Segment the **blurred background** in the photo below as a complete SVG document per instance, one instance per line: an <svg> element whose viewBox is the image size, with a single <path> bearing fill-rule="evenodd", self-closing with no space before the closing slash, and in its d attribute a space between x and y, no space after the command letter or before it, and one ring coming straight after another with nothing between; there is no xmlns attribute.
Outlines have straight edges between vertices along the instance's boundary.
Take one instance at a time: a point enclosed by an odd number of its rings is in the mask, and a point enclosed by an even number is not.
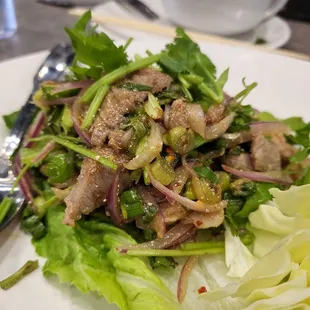
<svg viewBox="0 0 310 310"><path fill-rule="evenodd" d="M85 0L48 0L40 0L51 2L48 4L39 3L35 0L0 0L0 25L4 23L3 16L4 7L8 6L8 1L15 4L17 26L15 34L9 38L0 40L0 61L6 60L10 58L41 50L51 48L53 45L67 40L66 35L63 30L65 26L71 25L76 21L76 17L68 15L68 6L75 6L92 7L96 5L101 5L102 11L107 15L113 14L103 5L107 5L111 8L112 3L123 6L124 3L133 2L130 0L114 0L105 1ZM253 39L253 30L251 34L251 40L255 43L265 44L271 32L272 32L271 40L278 36L282 36L281 47L296 52L310 54L310 0L290 0L280 12L277 17L282 23L282 27L274 25L272 26L266 24L264 29L260 24L262 34L258 34ZM148 4L153 8L156 3L163 0L144 0L144 3ZM240 37L239 39L248 40L248 34ZM268 27L274 27L270 30Z"/></svg>

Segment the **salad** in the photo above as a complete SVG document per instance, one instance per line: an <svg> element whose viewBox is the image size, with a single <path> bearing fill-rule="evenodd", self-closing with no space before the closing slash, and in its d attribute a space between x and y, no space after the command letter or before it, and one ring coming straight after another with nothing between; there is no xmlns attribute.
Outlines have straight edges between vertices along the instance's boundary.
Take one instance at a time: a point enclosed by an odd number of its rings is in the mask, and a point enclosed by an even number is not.
<svg viewBox="0 0 310 310"><path fill-rule="evenodd" d="M40 108L24 139L23 144L13 158L16 183L21 188L28 203L22 215L22 228L32 235L32 241L37 253L47 259L42 271L45 276L57 275L60 283L69 283L84 293L94 292L123 309L191 309L196 306L205 309L310 309L310 160L310 126L298 116L283 120L242 103L257 84L243 82L244 88L237 94L228 94L223 90L229 74L229 69L218 75L214 64L186 34L181 28L177 28L175 38L159 55L146 50L147 57L136 55L132 61L125 53L131 39L123 46L118 46L105 34L88 27L92 13L86 12L73 27L66 29L76 54L65 81L46 81L33 96L33 103ZM4 118L9 127L14 122L17 112Z"/></svg>

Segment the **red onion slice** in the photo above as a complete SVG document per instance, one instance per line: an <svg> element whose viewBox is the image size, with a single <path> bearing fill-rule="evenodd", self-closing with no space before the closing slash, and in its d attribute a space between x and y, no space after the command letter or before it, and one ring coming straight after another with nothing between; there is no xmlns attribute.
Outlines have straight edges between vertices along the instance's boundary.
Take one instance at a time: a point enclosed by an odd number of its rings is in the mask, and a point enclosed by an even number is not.
<svg viewBox="0 0 310 310"><path fill-rule="evenodd" d="M228 129L234 120L235 114L236 113L232 112L224 118L219 122L215 124L207 126L206 129L204 138L208 140L213 140L218 138L224 134Z"/></svg>
<svg viewBox="0 0 310 310"><path fill-rule="evenodd" d="M287 125L280 122L266 122L262 121L260 122L252 122L250 125L252 135L257 135L260 133L266 135L273 133L278 133L289 134L291 131L290 127Z"/></svg>
<svg viewBox="0 0 310 310"><path fill-rule="evenodd" d="M254 171L248 171L238 170L228 166L224 165L222 165L223 170L237 176L251 180L261 182L273 183L280 184L289 185L293 183L293 180L287 175L281 171L258 172Z"/></svg>
<svg viewBox="0 0 310 310"><path fill-rule="evenodd" d="M204 112L200 104L187 104L186 107L188 115L188 119L191 129L203 137L205 137L206 129L205 117Z"/></svg>
<svg viewBox="0 0 310 310"><path fill-rule="evenodd" d="M27 149L28 148L32 147L33 143L34 142L27 142L28 139L37 137L44 126L45 121L46 117L43 111L39 111L41 112L38 112L34 120L31 125L27 131L27 132L24 139L24 145Z"/></svg>
<svg viewBox="0 0 310 310"><path fill-rule="evenodd" d="M26 172L24 176L20 179L19 184L19 186L27 202L30 203L34 200L33 199L31 188L31 183L30 177L28 172ZM14 159L13 166L13 172L16 178L18 176L21 170L21 161L19 153L17 153Z"/></svg>
<svg viewBox="0 0 310 310"><path fill-rule="evenodd" d="M200 201L193 201L174 192L169 189L156 180L152 175L149 169L147 169L151 183L156 188L166 196L169 198L178 202L182 205L187 208L195 211L207 213L211 212L215 212L221 209L223 209L227 206L227 202L225 201L224 200L218 203L211 205L204 203Z"/></svg>
<svg viewBox="0 0 310 310"><path fill-rule="evenodd" d="M47 157L47 156L56 146L57 145L56 142L52 141L50 141L41 151L33 160L33 163L40 162L45 158Z"/></svg>
<svg viewBox="0 0 310 310"><path fill-rule="evenodd" d="M177 292L177 297L180 304L183 303L184 300L186 296L186 293L188 285L189 276L195 266L197 262L198 258L197 256L190 256L184 265L182 269L178 283Z"/></svg>
<svg viewBox="0 0 310 310"><path fill-rule="evenodd" d="M129 180L129 176L128 172L123 170L120 167L117 171L114 179L109 190L107 200L107 207L111 218L114 224L120 227L123 223L123 217L121 211L121 209L119 203L119 198L120 194L126 185L125 183Z"/></svg>
<svg viewBox="0 0 310 310"><path fill-rule="evenodd" d="M52 95L54 95L60 92L77 89L86 88L84 87L88 87L94 82L91 80L80 80L82 81L64 82L53 82L51 86L53 87L53 88L50 93Z"/></svg>

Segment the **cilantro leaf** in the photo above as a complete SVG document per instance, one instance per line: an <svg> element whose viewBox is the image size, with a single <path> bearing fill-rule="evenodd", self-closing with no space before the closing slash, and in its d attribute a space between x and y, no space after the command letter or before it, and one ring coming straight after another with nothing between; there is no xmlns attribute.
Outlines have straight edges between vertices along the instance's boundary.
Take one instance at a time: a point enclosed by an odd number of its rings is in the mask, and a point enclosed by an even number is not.
<svg viewBox="0 0 310 310"><path fill-rule="evenodd" d="M5 123L7 128L10 129L12 129L19 115L20 111L14 111L16 112L12 112L12 113L7 115L3 115L3 119Z"/></svg>
<svg viewBox="0 0 310 310"><path fill-rule="evenodd" d="M293 156L291 156L289 160L290 160L291 163L297 163L301 162L307 158L310 154L310 147L306 147L308 148L305 148L296 152Z"/></svg>
<svg viewBox="0 0 310 310"><path fill-rule="evenodd" d="M183 74L186 81L186 75L188 75L189 80L187 80L189 84L193 84L194 89L199 92L202 96L210 99L214 102L219 103L223 101L224 97L222 89L228 77L228 70L225 71L217 82L215 77L216 71L215 65L212 62L206 55L202 53L198 45L190 39L190 37L185 33L183 29L178 27L176 31L177 35L173 43L167 45L164 53L160 60L160 64L167 73L176 78ZM189 90L190 87L186 88Z"/></svg>
<svg viewBox="0 0 310 310"><path fill-rule="evenodd" d="M237 218L238 217L247 219L250 213L256 210L259 206L261 204L267 201L272 199L272 195L269 193L269 189L278 186L275 184L268 183L264 183L260 182L262 183L257 183L257 189L255 193L247 198L245 203L243 207L240 211L236 213Z"/></svg>
<svg viewBox="0 0 310 310"><path fill-rule="evenodd" d="M281 121L285 124L288 125L291 129L295 131L300 130L306 126L306 124L301 117L291 117Z"/></svg>
<svg viewBox="0 0 310 310"><path fill-rule="evenodd" d="M305 147L306 148L310 146L310 122L303 127L297 130L296 131L296 135L294 136L291 135L287 137L288 142L292 144L301 145Z"/></svg>
<svg viewBox="0 0 310 310"><path fill-rule="evenodd" d="M255 112L253 108L249 105L245 105L237 104L232 110L237 114L228 130L228 132L239 132L243 130L248 130L249 128L249 124L254 118Z"/></svg>
<svg viewBox="0 0 310 310"><path fill-rule="evenodd" d="M76 53L75 62L80 62L91 67L99 67L106 71L111 71L128 63L128 59L123 46L117 47L109 37L104 33L96 33L94 28L87 31L87 26L91 18L91 12L88 11L82 15L77 23L71 28L66 27L65 30L71 39L72 45Z"/></svg>

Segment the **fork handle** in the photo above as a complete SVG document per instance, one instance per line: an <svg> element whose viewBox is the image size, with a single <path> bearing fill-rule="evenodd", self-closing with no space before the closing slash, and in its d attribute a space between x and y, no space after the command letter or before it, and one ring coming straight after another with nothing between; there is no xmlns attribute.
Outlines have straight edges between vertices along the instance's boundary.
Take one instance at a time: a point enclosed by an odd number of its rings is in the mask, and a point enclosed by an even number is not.
<svg viewBox="0 0 310 310"><path fill-rule="evenodd" d="M16 121L12 129L10 134L5 138L3 148L1 153L1 157L5 155L8 159L17 149L24 135L35 115L38 110L37 106L31 103L32 99L32 93L26 103L22 108Z"/></svg>

